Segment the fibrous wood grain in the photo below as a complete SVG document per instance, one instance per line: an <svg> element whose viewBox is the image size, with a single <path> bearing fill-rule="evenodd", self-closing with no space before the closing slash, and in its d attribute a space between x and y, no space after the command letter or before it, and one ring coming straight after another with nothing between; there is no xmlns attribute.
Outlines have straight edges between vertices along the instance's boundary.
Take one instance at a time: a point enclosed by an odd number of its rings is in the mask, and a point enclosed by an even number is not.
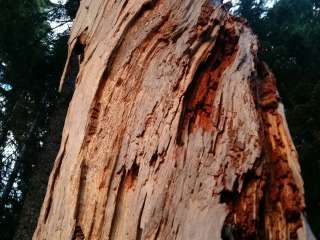
<svg viewBox="0 0 320 240"><path fill-rule="evenodd" d="M304 204L303 187L296 150L291 139L273 75L265 64L257 58L258 45L256 38L243 20L230 16L220 1L168 0L82 0L69 41L69 58L75 54L79 55L80 66L74 95L70 105L64 129L62 143L49 183L34 239L179 239L183 240L230 239L306 239L303 217ZM67 62L63 80L70 68Z"/></svg>

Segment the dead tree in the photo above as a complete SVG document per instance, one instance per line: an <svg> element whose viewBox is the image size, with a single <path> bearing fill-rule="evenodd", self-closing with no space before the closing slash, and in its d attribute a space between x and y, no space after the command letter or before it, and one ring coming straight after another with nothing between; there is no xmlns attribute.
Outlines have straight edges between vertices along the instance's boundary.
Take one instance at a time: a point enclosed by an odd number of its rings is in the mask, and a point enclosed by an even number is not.
<svg viewBox="0 0 320 240"><path fill-rule="evenodd" d="M34 239L40 240L97 239L178 239L185 240L238 239L307 239L303 218L304 204L303 185L296 151L291 139L273 75L265 64L257 58L258 46L257 39L243 20L230 16L220 1L192 0L125 0L121 1L99 0L82 0L69 41L69 58L76 51L81 56L75 91L68 112L63 133L62 142L49 183ZM65 75L70 67L67 61Z"/></svg>

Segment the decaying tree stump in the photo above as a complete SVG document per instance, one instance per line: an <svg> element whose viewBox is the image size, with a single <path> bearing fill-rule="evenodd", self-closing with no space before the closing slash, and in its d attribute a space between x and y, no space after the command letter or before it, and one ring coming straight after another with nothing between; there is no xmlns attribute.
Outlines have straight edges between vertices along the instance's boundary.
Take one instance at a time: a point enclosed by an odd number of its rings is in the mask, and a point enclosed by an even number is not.
<svg viewBox="0 0 320 240"><path fill-rule="evenodd" d="M258 45L256 38L243 20L230 16L220 1L190 0L82 0L69 42L69 57L79 53L80 66L74 95L70 105L64 129L61 147L50 179L34 239L42 240L73 239L176 239L185 240L240 239L306 239L305 226L303 219L304 204L303 187L296 151L291 139L273 75L264 63L257 58ZM68 61L63 79L68 72Z"/></svg>

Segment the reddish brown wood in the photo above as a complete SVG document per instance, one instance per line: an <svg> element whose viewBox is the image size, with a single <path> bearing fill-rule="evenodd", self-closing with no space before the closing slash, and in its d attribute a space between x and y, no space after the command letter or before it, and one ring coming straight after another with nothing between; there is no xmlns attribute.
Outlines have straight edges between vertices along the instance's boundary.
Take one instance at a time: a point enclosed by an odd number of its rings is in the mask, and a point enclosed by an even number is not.
<svg viewBox="0 0 320 240"><path fill-rule="evenodd" d="M257 57L258 46L256 38L243 20L230 16L218 1L192 0L125 0L121 1L101 0L82 0L69 42L69 57L76 53L81 55L76 89L68 111L61 146L49 183L34 239L179 239L183 240L236 239L306 239L303 217L304 204L303 189L297 154L291 139L272 73ZM64 78L69 67L67 62Z"/></svg>

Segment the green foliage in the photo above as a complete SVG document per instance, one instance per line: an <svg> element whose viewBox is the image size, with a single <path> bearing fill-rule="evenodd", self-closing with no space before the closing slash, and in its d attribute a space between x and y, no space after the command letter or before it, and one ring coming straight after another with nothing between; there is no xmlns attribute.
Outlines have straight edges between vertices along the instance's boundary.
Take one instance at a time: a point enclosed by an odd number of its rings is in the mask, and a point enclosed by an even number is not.
<svg viewBox="0 0 320 240"><path fill-rule="evenodd" d="M237 15L244 16L251 25L251 26L257 30L259 30L258 26L261 24L262 17L266 10L265 3L266 5L267 0L258 0L260 1L254 0L243 0L241 1L240 1L235 12Z"/></svg>
<svg viewBox="0 0 320 240"><path fill-rule="evenodd" d="M0 16L1 33L0 34L0 59L7 65L6 70L6 77L3 81L18 90L27 88L31 91L39 91L45 81L39 81L41 75L47 66L46 65L46 60L49 54L48 49L45 42L47 34L50 29L49 25L46 21L46 17L44 13L40 12L37 6L38 1L19 1L1 0L0 3L2 10ZM35 72L39 75L35 77Z"/></svg>
<svg viewBox="0 0 320 240"><path fill-rule="evenodd" d="M79 7L80 1L81 0L68 0L65 5L66 11L66 12L71 19L74 19L76 15L78 7Z"/></svg>
<svg viewBox="0 0 320 240"><path fill-rule="evenodd" d="M320 232L320 185L318 182L318 177L320 170L320 70L320 12L319 8L320 4L318 0L280 0L271 8L258 11L250 5L255 1L241 0L238 13L248 19L250 24L259 37L261 44L261 58L265 60L274 72L277 78L279 90L285 104L289 126L296 146L299 153L303 176L305 184L307 207L307 216L314 230L319 236Z"/></svg>

